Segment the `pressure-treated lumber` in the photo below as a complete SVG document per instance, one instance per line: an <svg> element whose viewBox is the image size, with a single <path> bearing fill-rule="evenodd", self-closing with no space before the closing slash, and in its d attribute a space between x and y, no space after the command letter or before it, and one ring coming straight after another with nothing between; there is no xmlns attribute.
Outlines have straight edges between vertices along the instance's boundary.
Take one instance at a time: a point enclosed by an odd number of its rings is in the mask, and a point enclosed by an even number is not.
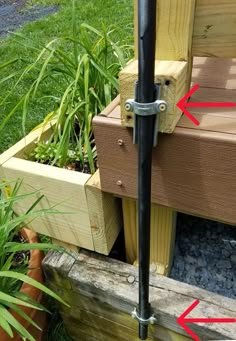
<svg viewBox="0 0 236 341"><path fill-rule="evenodd" d="M181 110L175 105L184 95L186 93L188 81L188 67L187 62L171 61L155 61L155 82L161 84L161 91L160 98L168 103L168 108L166 112L160 114L160 124L159 131L162 132L171 133L173 130L182 114ZM129 127L133 127L133 113L125 111L125 101L130 98L135 98L134 89L134 84L138 77L138 61L136 60L128 64L125 69L120 72L119 78L120 82L121 109L121 115L122 125Z"/></svg>
<svg viewBox="0 0 236 341"><path fill-rule="evenodd" d="M176 125L182 114L182 112L176 107L176 103L181 99L188 89L190 81L191 66L192 64L191 52L193 25L195 4L195 0L159 0L157 3L157 20L156 43L155 83L161 83L161 91L160 98L164 100L168 103L168 108L167 112L160 115L160 121L159 132L172 133ZM126 67L120 74L121 113L121 117L122 125L129 127L133 127L133 114L126 112L124 105L126 100L130 98L135 98L134 87L138 77L138 68L137 59ZM137 32L137 4L135 0L134 12L135 30L135 58L138 59Z"/></svg>
<svg viewBox="0 0 236 341"><path fill-rule="evenodd" d="M72 244L67 243L57 239L52 238L51 241L54 244L58 246L62 247L67 250L73 252L78 253L80 248Z"/></svg>
<svg viewBox="0 0 236 341"><path fill-rule="evenodd" d="M23 184L21 188L21 194L38 191L34 196L31 196L15 204L15 209L17 213L23 213L32 205L32 201L37 199L43 193L44 197L40 202L38 208L46 209L52 207L58 210L58 214L42 215L28 225L38 232L65 243L81 247L105 254L109 253L117 237L121 227L120 217L121 213L119 209L119 199L115 199L111 194L101 193L100 184L99 170L92 177L91 175L25 160L25 154L33 148L38 138L42 131L42 127L32 132L5 152L0 157L0 175L1 179L14 181L19 178L23 179ZM51 127L49 124L41 137L47 139L51 132Z"/></svg>
<svg viewBox="0 0 236 341"><path fill-rule="evenodd" d="M150 260L152 272L156 272L163 275L168 275L172 264L174 244L175 240L176 216L176 212L172 209L168 207L163 207L152 203L151 208L151 237ZM137 261L138 256L137 245L137 201L129 198L123 198L122 201L125 239L126 257L128 263L132 264Z"/></svg>
<svg viewBox="0 0 236 341"><path fill-rule="evenodd" d="M236 4L235 0L198 0L194 1L190 0L159 0L157 10L157 32L156 59L175 60L187 60L186 56L189 52L194 56L208 56L224 58L232 58L236 57L236 33L235 29L236 9ZM135 48L135 57L137 60L137 0L134 0L135 8L134 14ZM191 46L192 39L192 51L187 48Z"/></svg>
<svg viewBox="0 0 236 341"><path fill-rule="evenodd" d="M236 4L235 0L196 0L196 6L194 18L193 40L192 51L193 56L207 56L227 58L232 58L236 57L236 33L235 29L236 11Z"/></svg>
<svg viewBox="0 0 236 341"><path fill-rule="evenodd" d="M53 207L58 210L58 214L54 215L45 215L32 222L29 226L37 232L44 234L53 238L61 240L68 243L91 249L93 250L93 240L91 232L85 189L85 185L91 175L86 174L79 174L75 172L62 169L33 162L18 158L12 157L2 165L2 171L6 179L14 180L18 178L24 179L20 194L32 192L39 189L45 196L37 208L45 209L51 207ZM23 213L32 203L32 196L17 204L15 208L18 213Z"/></svg>
<svg viewBox="0 0 236 341"><path fill-rule="evenodd" d="M93 239L94 245L94 250L107 255L110 251L120 231L122 224L122 214L120 206L120 199L117 198L108 193L104 193L101 191L99 170L86 182L85 188L88 205L89 216Z"/></svg>
<svg viewBox="0 0 236 341"><path fill-rule="evenodd" d="M71 325L73 339L78 340L84 335L84 340L109 341L123 341L138 340L137 321L133 320L130 315L138 300L138 270L134 266L92 253L80 253L76 261L69 256L53 252L46 256L43 266L48 283L51 288L61 293L61 297L69 303L70 307L59 306L69 333ZM164 341L189 341L190 339L182 328L177 324L176 320L197 298L201 301L191 314L191 317L223 317L235 316L236 312L235 301L162 276L150 274L150 301L154 312L158 318L157 323L149 328L149 340ZM191 324L191 328L201 339L222 340L234 339L236 332L236 323L228 324L226 329L225 324Z"/></svg>
<svg viewBox="0 0 236 341"><path fill-rule="evenodd" d="M157 12L156 35L156 54L155 58L158 60L181 61L188 61L191 56L192 35L194 18L195 0L159 0L157 3ZM138 32L137 28L138 24L137 16L137 0L134 0L134 21L135 43L135 58L138 59L138 49L137 42Z"/></svg>

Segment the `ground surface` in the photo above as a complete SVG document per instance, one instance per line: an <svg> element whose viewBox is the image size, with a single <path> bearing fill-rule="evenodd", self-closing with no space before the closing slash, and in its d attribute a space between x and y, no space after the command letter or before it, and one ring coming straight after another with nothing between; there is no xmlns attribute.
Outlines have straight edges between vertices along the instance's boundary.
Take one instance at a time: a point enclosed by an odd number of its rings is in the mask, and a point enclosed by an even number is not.
<svg viewBox="0 0 236 341"><path fill-rule="evenodd" d="M55 12L59 6L51 6L47 7L33 6L29 8L23 8L27 0L16 0L18 1L10 0L0 0L0 37L4 36L8 34L8 32L13 31L22 26L26 22L33 21L51 13Z"/></svg>
<svg viewBox="0 0 236 341"><path fill-rule="evenodd" d="M236 298L236 228L228 225L208 220L182 214L178 214L178 218L176 236L176 241L174 257L174 261L170 277L179 281L194 285L231 298Z"/></svg>

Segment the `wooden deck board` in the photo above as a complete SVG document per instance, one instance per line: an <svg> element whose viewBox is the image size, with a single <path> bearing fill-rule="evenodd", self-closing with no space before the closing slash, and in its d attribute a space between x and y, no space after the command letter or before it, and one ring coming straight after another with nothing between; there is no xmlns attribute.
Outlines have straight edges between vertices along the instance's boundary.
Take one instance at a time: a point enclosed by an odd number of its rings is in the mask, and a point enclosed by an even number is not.
<svg viewBox="0 0 236 341"><path fill-rule="evenodd" d="M152 202L162 205L171 207L177 210L236 225L236 109L223 109L195 108L190 111L200 122L200 126L196 126L183 115L173 134L160 134L158 145L153 151L152 192ZM94 126L99 162L102 189L120 196L137 198L137 146L132 144L132 129L122 128L119 119L120 107L116 106L108 118L98 117L94 121ZM236 73L235 60L228 61L228 64L219 59L213 60L195 57L192 82L203 86L193 95L192 101L225 101L236 102ZM119 146L117 140L123 139L123 146ZM116 186L118 180L122 180L122 186ZM201 69L197 77L196 69Z"/></svg>

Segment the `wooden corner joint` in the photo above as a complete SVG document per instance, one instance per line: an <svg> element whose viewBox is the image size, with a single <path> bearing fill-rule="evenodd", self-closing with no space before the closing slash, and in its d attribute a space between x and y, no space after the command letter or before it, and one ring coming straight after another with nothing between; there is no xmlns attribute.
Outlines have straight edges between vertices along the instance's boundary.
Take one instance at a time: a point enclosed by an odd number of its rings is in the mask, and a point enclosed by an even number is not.
<svg viewBox="0 0 236 341"><path fill-rule="evenodd" d="M168 104L168 109L165 113L160 113L160 122L159 131L163 133L172 133L180 118L182 113L176 105L180 99L184 96L188 88L189 79L188 74L188 62L184 61L163 61L155 61L155 82L161 84L161 94L160 99L165 100ZM125 111L125 101L130 98L134 98L134 94L135 82L138 77L138 61L136 60L128 64L125 69L121 71L119 76L120 84L121 106L121 121L123 126L128 127L133 127L133 113Z"/></svg>

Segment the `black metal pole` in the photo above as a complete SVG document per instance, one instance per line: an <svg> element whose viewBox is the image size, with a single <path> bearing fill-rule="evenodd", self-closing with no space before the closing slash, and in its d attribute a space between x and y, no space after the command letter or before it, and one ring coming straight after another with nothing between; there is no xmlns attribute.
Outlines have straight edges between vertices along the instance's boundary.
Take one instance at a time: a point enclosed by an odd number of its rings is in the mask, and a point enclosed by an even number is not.
<svg viewBox="0 0 236 341"><path fill-rule="evenodd" d="M137 132L138 154L138 218L139 224L138 228L139 244L138 248L139 252L139 299L138 314L140 318L146 320L150 318L151 310L149 300L149 274L150 252L150 219L151 185L151 176L152 154L155 116L137 116ZM138 0L138 80L136 92L136 101L140 103L149 103L155 100L154 78L155 56L156 11L156 0ZM148 325L139 322L139 336L141 340L146 340L148 333Z"/></svg>

